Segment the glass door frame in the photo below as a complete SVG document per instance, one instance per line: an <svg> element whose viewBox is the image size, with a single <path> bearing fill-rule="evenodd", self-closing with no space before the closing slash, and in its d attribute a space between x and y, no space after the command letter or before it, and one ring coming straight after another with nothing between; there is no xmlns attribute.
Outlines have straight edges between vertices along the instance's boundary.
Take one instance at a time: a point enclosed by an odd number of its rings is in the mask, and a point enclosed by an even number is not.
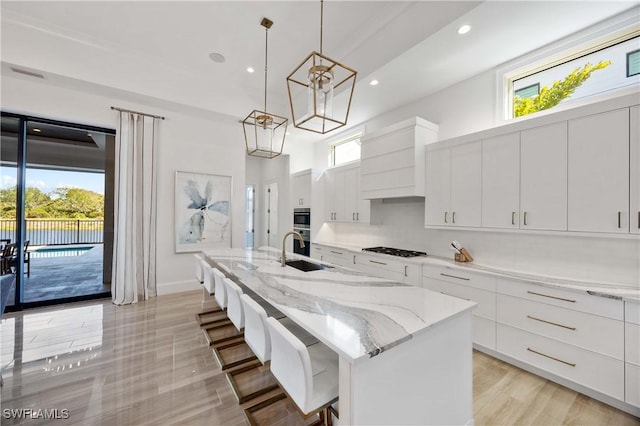
<svg viewBox="0 0 640 426"><path fill-rule="evenodd" d="M16 167L16 246L18 262L16 264L16 278L14 286L15 299L13 305L7 306L5 311L16 311L27 308L96 298L91 296L80 296L58 299L42 302L24 302L24 243L26 235L25 210L26 179L27 127L27 122L32 121L45 124L75 128L82 130L116 135L116 130L102 127L62 121L22 114L0 111L0 117L6 117L18 119L19 124L18 133Z"/></svg>

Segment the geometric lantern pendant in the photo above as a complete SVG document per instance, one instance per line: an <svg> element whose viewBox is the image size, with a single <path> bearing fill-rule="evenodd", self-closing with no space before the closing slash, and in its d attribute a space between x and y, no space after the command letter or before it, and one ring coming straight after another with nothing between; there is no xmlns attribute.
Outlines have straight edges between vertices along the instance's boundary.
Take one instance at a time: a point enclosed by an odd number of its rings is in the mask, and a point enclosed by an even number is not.
<svg viewBox="0 0 640 426"><path fill-rule="evenodd" d="M322 45L323 25L323 0L321 0L320 21L320 52L313 51L287 78L287 86L294 127L323 134L334 130L347 124L357 72L346 66L323 55Z"/></svg>
<svg viewBox="0 0 640 426"><path fill-rule="evenodd" d="M248 155L271 159L282 154L288 119L284 117L258 110L254 110L242 121Z"/></svg>
<svg viewBox="0 0 640 426"><path fill-rule="evenodd" d="M282 154L284 142L288 121L286 117L267 112L267 66L268 44L268 30L274 23L270 20L264 17L261 24L265 29L265 73L264 110L254 110L242 121L247 153L249 155L258 157L271 159Z"/></svg>
<svg viewBox="0 0 640 426"><path fill-rule="evenodd" d="M347 124L357 73L356 71L327 57L320 53L313 51L287 78L287 84L292 115L293 123L295 127L323 134L334 130Z"/></svg>

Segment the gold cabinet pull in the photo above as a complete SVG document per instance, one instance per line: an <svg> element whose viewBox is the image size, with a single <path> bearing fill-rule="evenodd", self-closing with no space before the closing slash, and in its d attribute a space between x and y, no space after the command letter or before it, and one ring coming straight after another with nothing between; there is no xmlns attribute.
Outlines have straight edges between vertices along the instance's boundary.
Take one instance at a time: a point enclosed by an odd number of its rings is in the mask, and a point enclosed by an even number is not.
<svg viewBox="0 0 640 426"><path fill-rule="evenodd" d="M469 299L461 297L446 293L441 291L440 293L444 295L451 296L449 297L454 297L460 299L468 301L472 301Z"/></svg>
<svg viewBox="0 0 640 426"><path fill-rule="evenodd" d="M455 212L456 211L452 212L452 223L455 224Z"/></svg>
<svg viewBox="0 0 640 426"><path fill-rule="evenodd" d="M515 225L515 212L512 212L511 219L512 219L511 223L512 221L512 225Z"/></svg>
<svg viewBox="0 0 640 426"><path fill-rule="evenodd" d="M369 260L369 262L382 265L387 265L387 264L382 262L371 260Z"/></svg>
<svg viewBox="0 0 640 426"><path fill-rule="evenodd" d="M356 264L356 257L357 256L353 255L353 264Z"/></svg>
<svg viewBox="0 0 640 426"><path fill-rule="evenodd" d="M527 213L525 210L523 220L524 226L527 226Z"/></svg>
<svg viewBox="0 0 640 426"><path fill-rule="evenodd" d="M527 291L528 294L555 299L572 303L575 303L576 301L577 300L568 299L555 296L548 295L540 293L529 291Z"/></svg>
<svg viewBox="0 0 640 426"><path fill-rule="evenodd" d="M444 214L444 223L448 223L447 217L448 213L448 212L445 211Z"/></svg>
<svg viewBox="0 0 640 426"><path fill-rule="evenodd" d="M330 250L330 252L335 254L342 255L344 254L342 252L338 252L336 251Z"/></svg>
<svg viewBox="0 0 640 426"><path fill-rule="evenodd" d="M638 211L638 229L640 229L640 211Z"/></svg>
<svg viewBox="0 0 640 426"><path fill-rule="evenodd" d="M356 221L359 221L359 212L356 212Z"/></svg>
<svg viewBox="0 0 640 426"><path fill-rule="evenodd" d="M407 274L408 267L406 264L404 267L404 276L407 277L408 277L408 272Z"/></svg>
<svg viewBox="0 0 640 426"><path fill-rule="evenodd" d="M537 321L556 326L564 328L569 330L574 331L576 330L576 327L573 327L567 326L553 322L545 320L535 317L528 315L527 314L527 318Z"/></svg>
<svg viewBox="0 0 640 426"><path fill-rule="evenodd" d="M355 212L352 212L352 221L355 221Z"/></svg>
<svg viewBox="0 0 640 426"><path fill-rule="evenodd" d="M562 363L568 365L572 367L574 367L577 365L574 363L568 362L552 356L548 355L532 349L528 347L527 350L534 353Z"/></svg>
<svg viewBox="0 0 640 426"><path fill-rule="evenodd" d="M621 218L622 212L618 211L618 216L617 214L618 222L618 228L621 228Z"/></svg>
<svg viewBox="0 0 640 426"><path fill-rule="evenodd" d="M443 276L458 279L467 281L471 280L468 278L460 277L443 273L440 273L441 276Z"/></svg>

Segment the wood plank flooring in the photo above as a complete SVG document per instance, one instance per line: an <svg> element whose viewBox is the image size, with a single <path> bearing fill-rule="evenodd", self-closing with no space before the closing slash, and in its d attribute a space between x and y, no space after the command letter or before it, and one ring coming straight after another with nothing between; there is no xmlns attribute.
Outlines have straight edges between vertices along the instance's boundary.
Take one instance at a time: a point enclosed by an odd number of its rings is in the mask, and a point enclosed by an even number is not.
<svg viewBox="0 0 640 426"><path fill-rule="evenodd" d="M247 420L196 321L195 314L201 310L202 293L198 291L158 297L136 305L114 306L108 300L90 301L5 315L0 326L0 363L4 380L0 398L2 424L129 425L189 424L194 425L249 425ZM475 425L640 425L639 419L481 353L474 352L474 409ZM38 409L68 409L69 419L8 418L6 409L32 409L32 414L44 416ZM280 410L285 418L273 420L274 424L291 425L298 424L290 408Z"/></svg>

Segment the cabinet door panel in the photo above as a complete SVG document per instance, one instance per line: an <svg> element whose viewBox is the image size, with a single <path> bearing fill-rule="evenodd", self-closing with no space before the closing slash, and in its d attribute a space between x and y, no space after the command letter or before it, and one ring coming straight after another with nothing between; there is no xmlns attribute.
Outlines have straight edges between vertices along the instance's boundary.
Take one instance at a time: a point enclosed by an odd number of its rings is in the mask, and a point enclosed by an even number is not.
<svg viewBox="0 0 640 426"><path fill-rule="evenodd" d="M426 183L425 216L425 225L449 225L451 220L451 215L449 211L450 201L451 149L442 149L428 152L426 156ZM446 221L445 214L447 215Z"/></svg>
<svg viewBox="0 0 640 426"><path fill-rule="evenodd" d="M324 183L324 220L329 222L334 221L335 203L335 177L334 173L330 172L325 172L323 177Z"/></svg>
<svg viewBox="0 0 640 426"><path fill-rule="evenodd" d="M345 171L339 171L334 174L334 191L333 195L334 199L334 221L345 221L350 220L350 215L348 218L346 213L345 182Z"/></svg>
<svg viewBox="0 0 640 426"><path fill-rule="evenodd" d="M480 227L481 223L481 161L481 141L457 146L451 149L451 221L453 226L465 226Z"/></svg>
<svg viewBox="0 0 640 426"><path fill-rule="evenodd" d="M513 133L505 135L482 140L482 226L496 228L519 228L520 171L520 133Z"/></svg>
<svg viewBox="0 0 640 426"><path fill-rule="evenodd" d="M521 132L521 154L520 229L549 230L567 230L567 126L565 121L556 124L529 129Z"/></svg>
<svg viewBox="0 0 640 426"><path fill-rule="evenodd" d="M580 118L569 121L568 140L568 230L573 231L620 233L629 233L629 109L622 109Z"/></svg>
<svg viewBox="0 0 640 426"><path fill-rule="evenodd" d="M630 109L630 186L630 214L629 227L631 233L640 234L640 106L635 106Z"/></svg>
<svg viewBox="0 0 640 426"><path fill-rule="evenodd" d="M350 169L345 171L344 185L341 189L345 194L345 204L344 215L345 213L344 221L356 221L356 216L358 204L358 169Z"/></svg>

